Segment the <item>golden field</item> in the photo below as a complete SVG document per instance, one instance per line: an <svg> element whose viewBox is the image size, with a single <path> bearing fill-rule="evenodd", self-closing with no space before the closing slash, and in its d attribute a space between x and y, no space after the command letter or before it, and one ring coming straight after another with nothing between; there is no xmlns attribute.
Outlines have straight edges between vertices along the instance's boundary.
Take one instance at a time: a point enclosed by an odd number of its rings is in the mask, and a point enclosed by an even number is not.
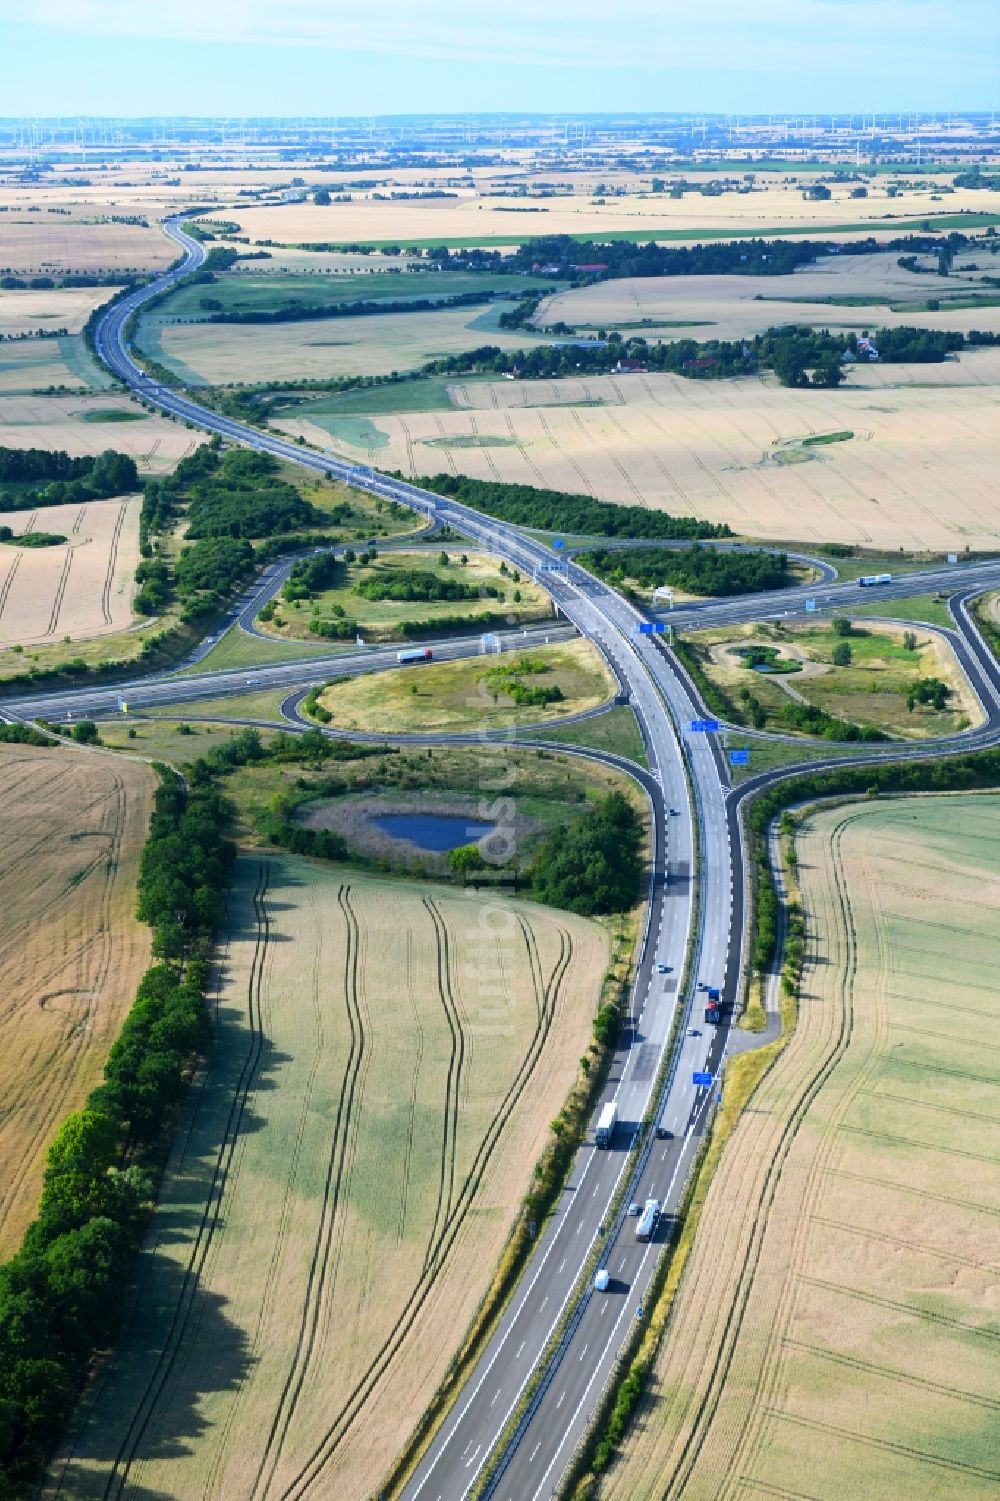
<svg viewBox="0 0 1000 1501"><path fill-rule="evenodd" d="M997 1319L1000 1120L1000 1073L994 1023L1000 1020L994 977L1000 957L1000 803L992 796L962 796L832 810L813 816L798 851L810 942L797 1027L787 1048L764 1078L722 1153L656 1363L652 1385L624 1451L599 1488L601 1501L743 1501L807 1495L814 1501L918 1497L942 1501L988 1501L1000 1486L996 1433L1000 1386Z"/></svg>
<svg viewBox="0 0 1000 1501"><path fill-rule="evenodd" d="M4 395L0 390L0 446L64 450L74 457L96 455L109 447L134 457L142 474L170 473L178 461L195 450L203 435L161 415L146 412L129 397L113 392L65 396ZM124 421L116 414L127 414Z"/></svg>
<svg viewBox="0 0 1000 1501"><path fill-rule="evenodd" d="M140 555L138 545L140 498L136 497L43 508L34 512L0 512L0 525L8 525L17 537L36 530L67 536L64 544L34 549L20 548L0 543L0 648L14 644L30 645L100 636L123 629L131 623L134 573Z"/></svg>
<svg viewBox="0 0 1000 1501"><path fill-rule="evenodd" d="M142 764L69 749L1 745L0 750L0 795L3 807L4 854L0 866L0 1033L4 1062L0 1080L0 1257L11 1255L36 1207L46 1149L68 1112L78 1108L96 1084L149 957L149 934L134 920L135 880L152 804L153 774Z"/></svg>
<svg viewBox="0 0 1000 1501"><path fill-rule="evenodd" d="M379 466L413 476L440 473L450 465L469 475L565 490L729 524L736 533L752 538L859 544L886 550L954 551L997 548L1000 537L1000 498L995 484L1000 351L986 349L940 365L855 367L839 391L784 389L771 376L705 382L664 374L452 385L453 410L373 415ZM367 457L368 447L357 447L338 433L338 420L288 415L276 425L355 460ZM852 439L802 451L796 444L807 435L851 431ZM458 439L445 458L441 439Z"/></svg>

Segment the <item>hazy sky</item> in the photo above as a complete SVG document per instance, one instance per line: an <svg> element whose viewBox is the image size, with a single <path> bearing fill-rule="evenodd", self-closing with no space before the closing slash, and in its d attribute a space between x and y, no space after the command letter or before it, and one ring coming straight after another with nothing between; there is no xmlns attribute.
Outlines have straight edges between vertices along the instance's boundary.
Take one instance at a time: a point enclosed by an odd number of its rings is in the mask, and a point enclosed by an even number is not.
<svg viewBox="0 0 1000 1501"><path fill-rule="evenodd" d="M0 114L323 114L438 113L481 110L597 112L624 109L739 112L993 108L1000 78L1000 0L608 0L258 0L0 0Z"/></svg>

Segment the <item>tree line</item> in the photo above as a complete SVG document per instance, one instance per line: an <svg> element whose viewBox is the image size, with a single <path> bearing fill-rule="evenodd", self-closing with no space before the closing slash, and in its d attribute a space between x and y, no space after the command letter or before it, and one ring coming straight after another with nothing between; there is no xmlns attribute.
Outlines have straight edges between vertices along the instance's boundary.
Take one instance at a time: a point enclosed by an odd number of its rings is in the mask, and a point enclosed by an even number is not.
<svg viewBox="0 0 1000 1501"><path fill-rule="evenodd" d="M206 322L224 324L271 324L287 322L389 314L414 313L478 305L491 302L497 294L490 291L471 291L438 299L420 298L386 301L374 299L317 304L293 303L273 309L222 310L211 312ZM206 305L209 299L202 299L202 306Z"/></svg>
<svg viewBox="0 0 1000 1501"><path fill-rule="evenodd" d="M420 487L456 500L497 519L537 529L583 535L691 540L730 537L732 533L728 525L710 523L691 517L674 517L665 512L601 501L590 496L521 484L480 480L460 475L440 474L413 481Z"/></svg>
<svg viewBox="0 0 1000 1501"><path fill-rule="evenodd" d="M110 1344L120 1321L123 1291L142 1241L193 1060L209 1046L211 1032L204 1000L208 955L236 851L224 836L229 809L206 768L193 774L189 790L168 769L161 767L148 839L141 858L137 915L152 928L154 963L140 982L134 1003L108 1056L102 1082L63 1124L48 1151L38 1213L26 1231L19 1251L0 1268L0 1496L26 1495L59 1438L86 1380L95 1353Z"/></svg>

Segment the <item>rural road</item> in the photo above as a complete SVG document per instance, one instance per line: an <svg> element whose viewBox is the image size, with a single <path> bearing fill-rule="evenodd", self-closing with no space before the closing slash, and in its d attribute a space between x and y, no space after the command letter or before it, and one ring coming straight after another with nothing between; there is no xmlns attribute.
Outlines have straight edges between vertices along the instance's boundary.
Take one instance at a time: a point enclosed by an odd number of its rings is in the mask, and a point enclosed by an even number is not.
<svg viewBox="0 0 1000 1501"><path fill-rule="evenodd" d="M740 808L749 795L789 772L764 773L732 790L718 737L688 730L704 711L693 683L653 636L638 631L650 618L570 560L554 573L551 548L451 500L242 425L147 376L131 358L124 330L132 311L200 265L205 251L171 218L164 226L185 254L173 270L109 308L96 327L95 346L104 363L143 399L199 427L409 506L426 519L445 524L542 580L570 625L594 642L629 692L647 751L649 772L635 772L651 799L654 838L647 925L639 958L630 1014L602 1100L615 1098L621 1120L610 1151L583 1145L557 1210L539 1234L538 1245L506 1314L406 1489L408 1501L460 1501L478 1484L488 1463L493 1467L484 1494L529 1501L553 1495L638 1315L712 1108L715 1089L694 1085L695 1071L720 1076L731 1022L715 1028L701 1024L697 980L719 985L729 1003L737 996L743 966L744 862ZM100 714L122 694L138 707L276 686L290 689L336 673L395 665L395 652L361 657L336 655L233 672L174 675L70 693L23 695L7 703L20 715ZM957 646L988 715L985 727L948 748L968 749L1000 739L1000 673L968 613L966 598L1000 579L1000 563L955 566L899 581L899 593L926 587L953 591ZM802 608L807 596L826 608L869 600L873 590L832 582L828 574L816 586L674 610L673 624L724 624ZM634 1218L609 1218L616 1191L626 1185L633 1198L657 1197L666 1211L650 1244L636 1242ZM280 585L282 565L276 565L234 606L230 621L250 629L264 597ZM665 1108L677 1134L667 1142L639 1136L638 1124L653 1104ZM317 1450L317 1467L294 1482L288 1495L305 1496L333 1448L334 1438ZM614 1281L603 1295L589 1290L593 1265L606 1265ZM470 642L435 645L436 656L468 654ZM542 1381L523 1414L519 1405L535 1373ZM652 1099L661 1064L668 1065L660 1100ZM515 1412L522 1418L512 1440L500 1443ZM862 759L901 758L898 745ZM669 1061L666 1052L676 1023L681 1040ZM907 756L941 752L927 745L905 750ZM544 1354L557 1331L562 1338L554 1354ZM563 1311L573 1305L572 1320L562 1328Z"/></svg>

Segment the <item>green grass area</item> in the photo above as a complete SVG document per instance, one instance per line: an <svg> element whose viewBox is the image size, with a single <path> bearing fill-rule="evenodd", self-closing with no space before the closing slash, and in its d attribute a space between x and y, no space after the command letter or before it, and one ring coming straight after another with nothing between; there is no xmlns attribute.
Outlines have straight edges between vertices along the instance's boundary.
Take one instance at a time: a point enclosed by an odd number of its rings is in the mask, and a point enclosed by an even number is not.
<svg viewBox="0 0 1000 1501"><path fill-rule="evenodd" d="M180 676L208 671L247 668L277 662L321 660L341 654L357 652L354 644L329 641L311 646L301 641L263 640L249 635L233 626L198 664L181 668Z"/></svg>
<svg viewBox="0 0 1000 1501"><path fill-rule="evenodd" d="M347 274L272 272L231 272L217 275L214 283L185 285L146 317L151 324L172 322L178 319L206 319L218 312L268 312L289 307L320 307L355 302L389 302L430 299L439 300L468 293L495 293L518 298L526 292L556 285L549 279L503 276L488 272L442 271L423 270L415 272L382 271ZM221 307L205 307L203 302L220 303Z"/></svg>
<svg viewBox="0 0 1000 1501"><path fill-rule="evenodd" d="M99 733L102 744L111 749L122 751L146 758L177 764L187 764L227 741L237 731L237 727L223 724L189 724L175 714L172 719L121 717L99 722ZM271 732L262 729L261 734L266 744L271 738Z"/></svg>
<svg viewBox="0 0 1000 1501"><path fill-rule="evenodd" d="M140 710L140 717L156 719L165 718L173 720L188 714L199 719L270 719L280 724L280 706L293 689L292 684L261 691L250 691L229 696L193 698L189 701Z"/></svg>
<svg viewBox="0 0 1000 1501"><path fill-rule="evenodd" d="M446 551L451 562L444 564L432 550L420 553L398 552L381 554L372 564L343 564L343 581L310 599L292 602L278 598L273 620L259 627L279 639L315 642L322 639L309 630L312 620L327 621L336 618L356 621L366 639L403 639L401 624L415 620L431 622L490 611L505 611L510 625L551 617L551 609L545 592L519 575L501 573L499 561L453 548ZM382 584L390 588L395 577L412 572L479 590L477 597L468 599L418 600L369 599L355 592L356 588Z"/></svg>
<svg viewBox="0 0 1000 1501"><path fill-rule="evenodd" d="M745 734L739 731L730 731L728 738L728 749L748 749L751 756L746 766L729 766L730 779L733 786L761 772L777 768L792 767L815 762L819 756L849 760L853 757L871 753L871 746L849 745L804 740L796 745Z"/></svg>
<svg viewBox="0 0 1000 1501"><path fill-rule="evenodd" d="M818 223L797 226L775 225L750 229L745 226L679 228L667 226L627 230L597 229L568 236L574 241L600 243L631 241L636 243L806 237L823 240L834 234L884 232L899 234L928 230L984 228L1000 224L1000 213L953 213L916 217L875 219L859 222L830 224ZM414 249L431 249L435 248L464 249L517 246L534 237L530 230L523 234L452 237L435 237L409 241ZM378 249L397 244L391 240L375 240L365 242ZM329 246L336 251L350 249L347 241Z"/></svg>
<svg viewBox="0 0 1000 1501"><path fill-rule="evenodd" d="M884 618L904 620L950 628L954 628L954 622L945 603L935 595L921 594L898 599L885 599L861 606L852 607L850 613L852 618Z"/></svg>
<svg viewBox="0 0 1000 1501"><path fill-rule="evenodd" d="M484 383L484 377L422 377L373 385L340 392L304 397L300 400L280 402L273 414L276 418L305 417L323 427L323 417L375 416L403 411L451 410L454 405L449 394L449 388L458 384L466 386Z"/></svg>
<svg viewBox="0 0 1000 1501"><path fill-rule="evenodd" d="M150 414L141 410L111 409L99 409L91 408L81 413L81 420L88 423L101 424L113 424L147 420Z"/></svg>
<svg viewBox="0 0 1000 1501"><path fill-rule="evenodd" d="M538 731L539 738L568 745L603 751L627 757L645 768L648 763L641 735L632 708L617 706L598 716L576 724Z"/></svg>
<svg viewBox="0 0 1000 1501"><path fill-rule="evenodd" d="M505 447L520 447L518 441L512 437L499 435L455 435L431 438L422 440L424 446L431 448L456 449L475 449Z"/></svg>
<svg viewBox="0 0 1000 1501"><path fill-rule="evenodd" d="M753 721L757 728L793 734L797 726L789 716L806 705L850 724L873 727L893 737L916 739L953 734L968 726L974 703L954 654L938 637L915 631L912 648L905 644L902 627L857 627L848 637L841 637L825 622L821 624L756 624L694 633L685 637L688 648L694 649L708 678L727 697L737 716L763 715ZM759 672L743 666L735 652L752 643L777 650L781 658L801 663L801 670L786 678ZM944 681L952 692L943 708L920 703L908 708L911 686L928 678ZM847 646L850 654L847 663L835 663L834 652Z"/></svg>
<svg viewBox="0 0 1000 1501"><path fill-rule="evenodd" d="M505 652L501 657L473 658L447 662L415 663L396 669L335 682L320 696L320 704L332 715L333 727L368 733L459 732L482 729L502 730L513 725L540 724L592 708L606 701L613 690L609 674L594 649L584 639L532 649L527 653ZM526 689L559 690L559 699L544 705L517 703L492 674L516 672L526 659L535 669L523 675Z"/></svg>
<svg viewBox="0 0 1000 1501"><path fill-rule="evenodd" d="M939 566L943 561L943 554L912 554L857 551L854 556L844 558L825 554L820 546L813 541L801 543L781 543L782 547L812 555L830 564L837 570L838 581L847 582L853 581L863 575L887 572L895 576Z"/></svg>

